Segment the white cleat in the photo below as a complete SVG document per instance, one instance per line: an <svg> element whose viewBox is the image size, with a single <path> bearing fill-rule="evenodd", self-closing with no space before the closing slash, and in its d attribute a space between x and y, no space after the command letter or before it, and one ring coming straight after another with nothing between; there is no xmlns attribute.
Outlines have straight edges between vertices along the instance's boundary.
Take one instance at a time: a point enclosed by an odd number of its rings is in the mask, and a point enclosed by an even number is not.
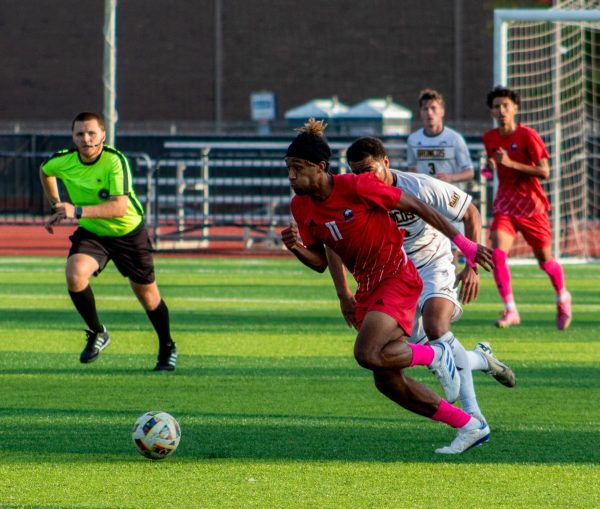
<svg viewBox="0 0 600 509"><path fill-rule="evenodd" d="M508 387L514 387L516 384L516 378L512 369L507 365L499 360L494 354L489 342L478 342L475 347L474 350L483 356L488 361L488 369L483 372L490 375L502 384Z"/></svg>
<svg viewBox="0 0 600 509"><path fill-rule="evenodd" d="M437 377L444 391L446 400L450 403L454 402L458 399L460 390L460 379L459 375L450 346L442 342L431 345L434 348L441 349L441 356L438 362L432 363L429 367L430 371Z"/></svg>
<svg viewBox="0 0 600 509"><path fill-rule="evenodd" d="M478 420L482 423L486 425L487 425L487 421L481 413L477 412L469 412L469 416L470 415Z"/></svg>
<svg viewBox="0 0 600 509"><path fill-rule="evenodd" d="M441 454L460 454L489 440L490 432L489 426L484 421L479 428L468 430L459 429L457 435L450 445L435 450L436 453Z"/></svg>

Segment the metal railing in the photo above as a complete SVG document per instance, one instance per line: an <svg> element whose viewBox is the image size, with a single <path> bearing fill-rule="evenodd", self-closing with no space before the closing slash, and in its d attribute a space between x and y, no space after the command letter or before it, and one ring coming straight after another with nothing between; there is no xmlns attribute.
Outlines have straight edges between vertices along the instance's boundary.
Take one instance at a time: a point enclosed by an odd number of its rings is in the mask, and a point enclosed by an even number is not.
<svg viewBox="0 0 600 509"><path fill-rule="evenodd" d="M151 157L147 152L126 152L132 167L134 188L146 211L146 221L158 250L190 250L212 248L281 248L279 231L290 223L289 205L292 195L283 158L289 142L237 141L200 142L171 140L164 142L161 157ZM50 210L44 199L38 175L39 166L52 151L0 151L0 177L3 183L0 193L0 224L42 223ZM477 178L468 184L467 191L471 193L482 214L485 227L489 189L485 181L476 170ZM345 154L348 143L332 142L331 170L336 174L348 171ZM406 142L386 142L392 167L402 169L406 160ZM468 144L477 171L481 164L483 148L480 144Z"/></svg>

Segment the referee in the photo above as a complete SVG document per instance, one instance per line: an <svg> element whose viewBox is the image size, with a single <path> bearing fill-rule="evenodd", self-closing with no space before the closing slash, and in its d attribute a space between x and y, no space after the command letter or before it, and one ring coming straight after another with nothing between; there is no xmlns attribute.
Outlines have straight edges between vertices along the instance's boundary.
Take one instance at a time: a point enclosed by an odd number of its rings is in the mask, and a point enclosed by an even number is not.
<svg viewBox="0 0 600 509"><path fill-rule="evenodd" d="M123 276L128 278L133 291L144 308L158 336L159 350L155 371L174 371L177 355L175 344L171 337L168 308L160 295L155 278L152 246L143 219L143 209L133 190L129 162L121 152L104 144L106 135L103 119L97 113L83 112L76 116L72 124L72 137L76 148L60 150L42 164L40 174L43 190L53 209L53 214L44 226L52 234L54 225L65 219L77 218L79 226L70 237L71 245L66 264L66 276L69 293L75 307L87 325L87 343L80 355L81 363L92 363L111 342L107 328L99 321L94 296L89 281L92 276L97 276L111 259ZM65 185L72 203L61 201L58 193L57 178Z"/></svg>

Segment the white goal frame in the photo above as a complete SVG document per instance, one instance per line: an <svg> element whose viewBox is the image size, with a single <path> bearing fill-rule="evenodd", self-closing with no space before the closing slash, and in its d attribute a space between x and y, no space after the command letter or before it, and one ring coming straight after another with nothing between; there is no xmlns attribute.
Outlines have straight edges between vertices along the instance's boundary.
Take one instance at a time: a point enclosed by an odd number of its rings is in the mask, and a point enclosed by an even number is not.
<svg viewBox="0 0 600 509"><path fill-rule="evenodd" d="M499 9L494 11L494 34L493 38L494 76L494 86L499 85L507 86L509 78L508 73L508 34L510 22L563 22L567 23L588 22L600 22L600 9L554 9ZM552 164L551 171L556 177L550 189L553 211L552 217L553 243L552 249L555 259L561 259L561 203L560 199L561 191L561 181L558 177L561 173L561 103L559 99L561 91L558 86L553 86L554 90L555 124L553 136L554 140L554 149L551 155ZM555 65L555 74L552 78L554 83L560 83L560 66ZM556 38L554 54L560 59L560 38Z"/></svg>

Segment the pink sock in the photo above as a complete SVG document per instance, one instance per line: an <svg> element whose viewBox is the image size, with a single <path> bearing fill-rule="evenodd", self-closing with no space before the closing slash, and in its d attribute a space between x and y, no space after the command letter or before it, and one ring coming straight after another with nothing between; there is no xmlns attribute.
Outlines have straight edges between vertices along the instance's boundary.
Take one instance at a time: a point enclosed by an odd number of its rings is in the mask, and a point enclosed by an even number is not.
<svg viewBox="0 0 600 509"><path fill-rule="evenodd" d="M433 361L435 353L433 347L427 345L415 344L408 344L412 351L412 357L410 365L411 367L415 365L422 365L429 366Z"/></svg>
<svg viewBox="0 0 600 509"><path fill-rule="evenodd" d="M461 409L452 405L446 401L442 399L437 410L431 419L445 423L455 428L461 428L467 424L471 418L471 416Z"/></svg>
<svg viewBox="0 0 600 509"><path fill-rule="evenodd" d="M564 282L564 274L562 266L553 258L539 266L547 273L555 290L557 295L560 296L565 289Z"/></svg>
<svg viewBox="0 0 600 509"><path fill-rule="evenodd" d="M507 253L499 249L493 249L492 258L494 264L493 275L500 295L505 305L506 304L513 301L513 297L511 283L511 275L507 263Z"/></svg>

